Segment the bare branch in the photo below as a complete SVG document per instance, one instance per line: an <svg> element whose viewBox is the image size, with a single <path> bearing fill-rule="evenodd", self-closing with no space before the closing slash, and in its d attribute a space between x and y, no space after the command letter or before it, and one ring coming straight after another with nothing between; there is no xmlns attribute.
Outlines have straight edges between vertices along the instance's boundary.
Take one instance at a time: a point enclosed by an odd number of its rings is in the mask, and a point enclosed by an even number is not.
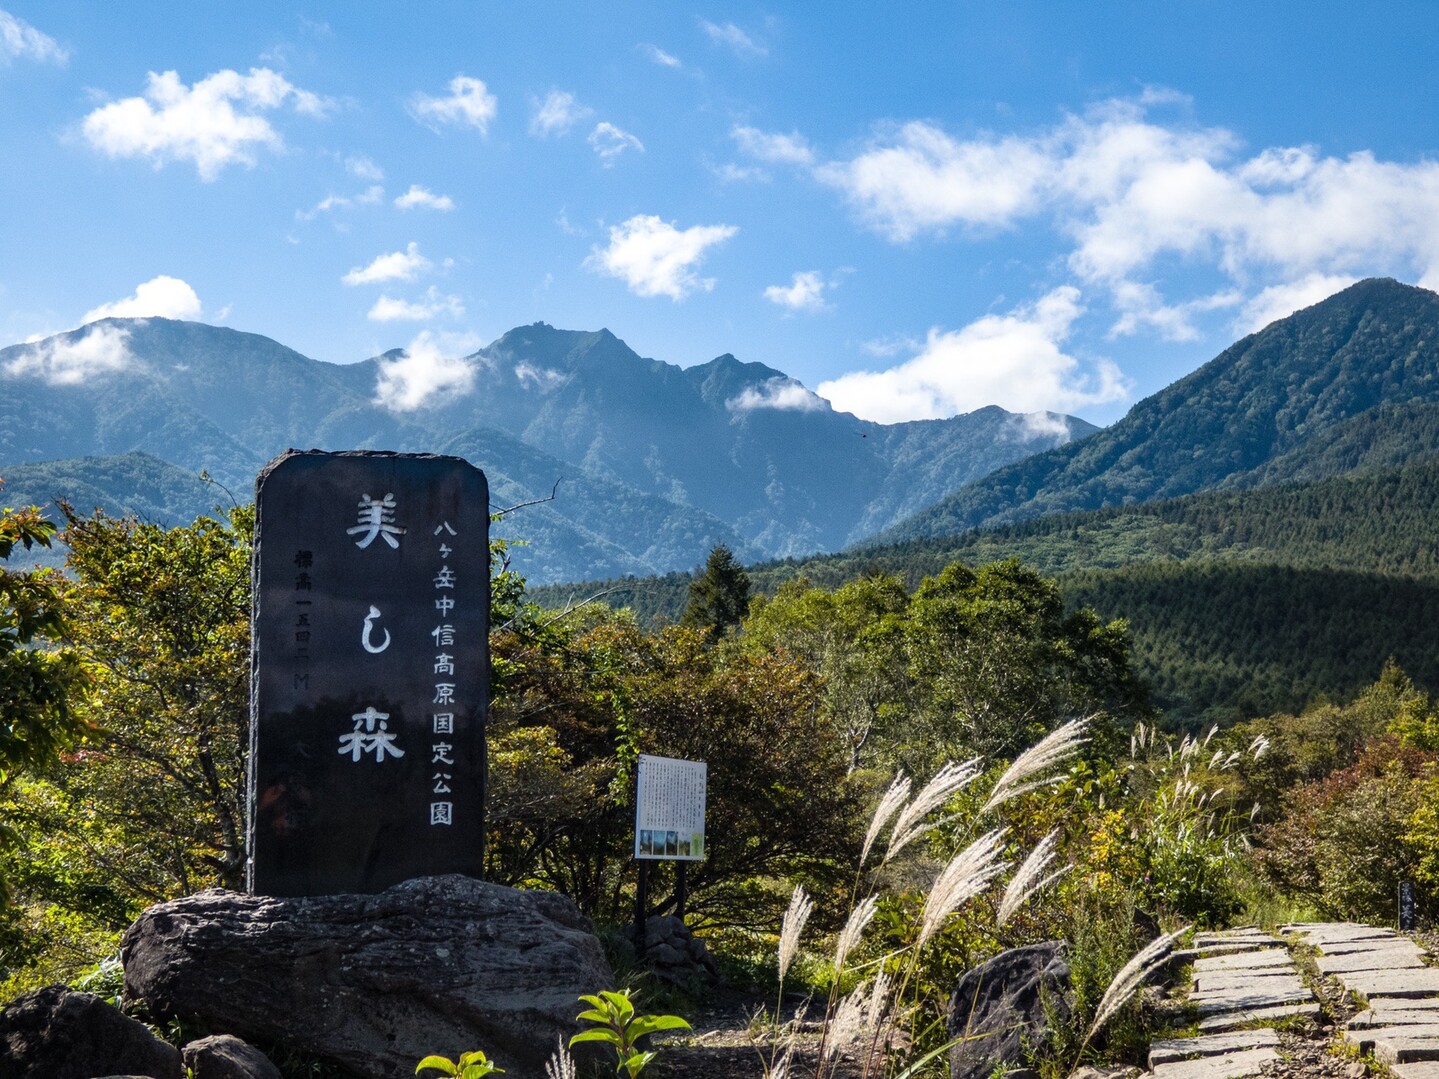
<svg viewBox="0 0 1439 1079"><path fill-rule="evenodd" d="M491 516L495 518L501 518L520 509L556 500L558 487L564 477L560 477L555 482L550 496L526 501L504 509L491 511Z"/></svg>

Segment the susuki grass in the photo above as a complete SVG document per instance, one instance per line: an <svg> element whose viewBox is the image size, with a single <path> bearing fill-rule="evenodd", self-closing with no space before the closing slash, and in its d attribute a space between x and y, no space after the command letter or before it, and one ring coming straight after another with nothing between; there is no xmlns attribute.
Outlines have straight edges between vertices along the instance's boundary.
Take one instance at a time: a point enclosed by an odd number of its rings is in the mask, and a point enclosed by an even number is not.
<svg viewBox="0 0 1439 1079"><path fill-rule="evenodd" d="M935 1001L922 999L918 988L931 952L953 917L996 886L1011 869L1009 832L994 820L997 809L1056 782L1087 742L1087 721L1079 718L1061 726L1015 759L976 804L981 807L966 814L948 813L959 794L985 774L979 758L945 766L913 796L913 780L898 774L879 798L863 840L848 917L836 938L832 955L832 988L825 1001L815 1050L799 1054L799 1021L781 1023L778 1012L769 1029L770 1044L765 1066L766 1079L828 1079L842 1056L856 1061L861 1075L906 1079L923 1071L968 1033L960 1030L947 1039L933 1033L944 1017L934 1013ZM885 896L879 885L884 871L904 851L935 835L941 825L972 837L934 872L907 930L889 950L865 939ZM1187 926L1161 934L1120 967L1087 1015L1073 1017L1078 1026L1072 1038L1061 1041L1075 1064L1096 1037L1153 974ZM1001 896L990 904L994 934L1015 919L1026 903L1073 871L1073 865L1059 862L1060 834L1055 828L1033 845L1006 883ZM781 926L779 942L781 990L814 905L802 889L796 888ZM1201 744L1193 741L1181 747L1184 761L1196 756ZM876 848L884 851L877 863L869 864ZM1195 801L1197 796L1181 790L1178 796ZM1222 758L1214 767L1232 766Z"/></svg>

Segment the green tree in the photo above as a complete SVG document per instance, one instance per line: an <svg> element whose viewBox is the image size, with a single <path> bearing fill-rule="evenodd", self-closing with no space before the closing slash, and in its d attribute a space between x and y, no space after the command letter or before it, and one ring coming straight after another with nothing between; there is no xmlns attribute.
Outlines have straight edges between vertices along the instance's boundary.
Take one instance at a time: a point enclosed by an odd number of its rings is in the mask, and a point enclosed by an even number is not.
<svg viewBox="0 0 1439 1079"><path fill-rule="evenodd" d="M706 629L713 641L740 624L748 610L751 587L750 577L727 546L719 544L712 549L701 572L690 585L688 603L681 619L681 625Z"/></svg>
<svg viewBox="0 0 1439 1079"><path fill-rule="evenodd" d="M761 599L744 624L744 640L748 646L784 653L800 661L823 679L825 709L847 743L852 771L875 759L875 747L892 738L893 728L903 714L911 689L907 677L905 655L905 623L909 597L899 576L869 575L848 583L833 591L811 587L804 578L783 585L772 599Z"/></svg>
<svg viewBox="0 0 1439 1079"><path fill-rule="evenodd" d="M69 692L77 682L78 670L71 656L45 646L56 643L64 633L57 575L48 570L18 572L0 567L0 785L9 782L19 770L46 766L78 734L78 722L69 705ZM17 545L24 547L49 546L56 528L33 508L0 511L0 560L8 560Z"/></svg>
<svg viewBox="0 0 1439 1079"><path fill-rule="evenodd" d="M957 561L921 583L913 596L906 625L909 674L916 692L902 756L927 772L939 760L968 756L1007 757L1072 716L1099 712L1140 716L1147 713L1147 693L1130 668L1126 627L1122 621L1103 623L1088 608L1067 614L1055 582L1012 559L972 569Z"/></svg>

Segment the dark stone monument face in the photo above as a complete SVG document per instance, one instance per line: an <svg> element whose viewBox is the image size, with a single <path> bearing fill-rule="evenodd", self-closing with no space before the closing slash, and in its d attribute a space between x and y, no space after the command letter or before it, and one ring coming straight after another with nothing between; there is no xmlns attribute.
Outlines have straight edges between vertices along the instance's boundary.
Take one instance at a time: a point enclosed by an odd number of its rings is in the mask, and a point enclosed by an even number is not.
<svg viewBox="0 0 1439 1079"><path fill-rule="evenodd" d="M484 474L460 458L382 453L326 453L288 452L270 463L258 478L254 567L253 682L249 772L249 891L281 897L373 892L414 877L448 873L482 876L484 842L485 726L489 680L487 639L489 618L488 491Z"/></svg>

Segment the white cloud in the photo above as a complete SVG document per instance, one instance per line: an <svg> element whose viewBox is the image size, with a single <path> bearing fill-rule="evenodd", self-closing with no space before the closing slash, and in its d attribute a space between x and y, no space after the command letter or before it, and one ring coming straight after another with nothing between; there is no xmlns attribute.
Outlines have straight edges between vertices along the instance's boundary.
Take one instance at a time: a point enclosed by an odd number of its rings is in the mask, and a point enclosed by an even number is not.
<svg viewBox="0 0 1439 1079"><path fill-rule="evenodd" d="M1242 302L1242 294L1236 289L1227 289L1183 303L1169 304L1164 301L1157 287L1149 283L1122 281L1113 285L1111 291L1113 304L1121 314L1108 333L1110 337L1133 335L1143 328L1154 330L1163 340L1179 342L1200 340L1203 335L1195 323L1195 316L1217 310L1234 307Z"/></svg>
<svg viewBox="0 0 1439 1079"><path fill-rule="evenodd" d="M543 138L565 134L576 124L593 116L593 109L580 104L573 93L553 89L542 102L535 102L529 130L532 135Z"/></svg>
<svg viewBox="0 0 1439 1079"><path fill-rule="evenodd" d="M449 195L438 195L417 184L412 184L406 193L395 198L394 205L398 208L404 210L419 208L447 212L455 209L455 203Z"/></svg>
<svg viewBox="0 0 1439 1079"><path fill-rule="evenodd" d="M726 409L733 412L744 412L760 409L787 411L825 411L830 409L829 403L792 378L776 376L757 386L746 387L740 394L726 402Z"/></svg>
<svg viewBox="0 0 1439 1079"><path fill-rule="evenodd" d="M309 221L314 219L319 215L360 205L373 205L381 201L384 194L384 187L377 184L371 186L361 193L353 196L337 195L330 195L320 201L310 211L296 211L296 220Z"/></svg>
<svg viewBox="0 0 1439 1079"><path fill-rule="evenodd" d="M1354 283L1357 279L1353 276L1312 273L1300 279L1265 288L1246 304L1234 326L1235 332L1244 335L1256 332L1273 322L1321 301Z"/></svg>
<svg viewBox="0 0 1439 1079"><path fill-rule="evenodd" d="M764 132L751 126L737 125L731 130L731 136L745 154L768 163L808 166L814 163L815 156L805 139L797 131L786 134Z"/></svg>
<svg viewBox="0 0 1439 1079"><path fill-rule="evenodd" d="M661 66L678 69L683 66L679 59L666 51L652 44L641 44L637 48L653 62Z"/></svg>
<svg viewBox="0 0 1439 1079"><path fill-rule="evenodd" d="M384 179L384 170L370 159L362 155L347 157L344 163L347 170L353 175L362 180L377 182Z"/></svg>
<svg viewBox="0 0 1439 1079"><path fill-rule="evenodd" d="M146 157L158 167L171 161L191 161L204 181L214 180L228 164L253 165L258 148L280 149L283 140L262 113L288 105L299 113L321 117L332 105L326 99L300 89L272 70L258 67L244 76L233 70L218 71L187 88L174 71L150 72L144 96L127 98L101 106L84 117L82 132L92 147L114 158Z"/></svg>
<svg viewBox="0 0 1439 1079"><path fill-rule="evenodd" d="M489 92L484 81L464 75L458 75L449 82L450 95L446 97L434 97L419 92L412 96L408 110L416 120L433 128L444 124L473 127L485 134L498 112L497 98Z"/></svg>
<svg viewBox="0 0 1439 1079"><path fill-rule="evenodd" d="M399 280L411 281L421 273L431 268L432 263L420 254L417 243L411 241L404 252L394 252L378 256L367 266L353 268L342 277L343 284L353 286Z"/></svg>
<svg viewBox="0 0 1439 1079"><path fill-rule="evenodd" d="M771 179L770 173L760 167L740 166L732 162L728 162L718 166L711 166L711 170L717 178L726 183L749 182L768 183Z"/></svg>
<svg viewBox="0 0 1439 1079"><path fill-rule="evenodd" d="M26 59L63 66L68 62L69 52L54 39L27 23L0 9L0 65L16 59Z"/></svg>
<svg viewBox="0 0 1439 1079"><path fill-rule="evenodd" d="M97 375L126 369L139 362L128 347L128 330L111 325L97 325L86 328L81 336L70 334L56 336L30 347L5 364L4 371L8 377L37 377L52 385L78 385Z"/></svg>
<svg viewBox="0 0 1439 1079"><path fill-rule="evenodd" d="M641 297L668 296L676 302L696 289L711 290L716 282L697 277L696 270L709 248L725 241L739 230L729 225L694 226L683 230L652 215L635 215L620 225L609 227L609 245L602 250L597 247L585 261L585 267L625 281L631 291Z"/></svg>
<svg viewBox="0 0 1439 1079"><path fill-rule="evenodd" d="M644 151L644 146L638 138L608 122L599 122L588 137L588 142L600 157L604 166L609 167L627 150Z"/></svg>
<svg viewBox="0 0 1439 1079"><path fill-rule="evenodd" d="M714 44L728 48L738 55L748 57L762 57L767 55L768 49L732 22L719 25L701 18L698 25Z"/></svg>
<svg viewBox="0 0 1439 1079"><path fill-rule="evenodd" d="M896 241L908 241L920 232L941 230L955 224L991 227L1005 226L1039 206L1044 185L1052 171L1052 161L1043 148L1026 139L1011 137L958 141L929 123L913 122L904 125L894 137L878 143L849 162L825 164L816 172L820 179L841 189L864 219Z"/></svg>
<svg viewBox="0 0 1439 1079"><path fill-rule="evenodd" d="M568 381L569 376L558 370L538 367L522 360L514 369L515 376L522 386L544 393L552 391Z"/></svg>
<svg viewBox="0 0 1439 1079"><path fill-rule="evenodd" d="M82 318L82 325L106 318L134 318L157 317L187 320L199 319L202 311L202 304L195 290L185 281L168 275L160 275L139 285L133 295L110 303L103 304L87 312Z"/></svg>
<svg viewBox="0 0 1439 1079"><path fill-rule="evenodd" d="M1049 410L1064 412L1124 399L1128 392L1125 378L1110 361L1095 361L1088 371L1061 347L1082 310L1078 289L1064 285L1032 304L1003 315L988 315L957 331L931 330L922 352L906 362L884 371L851 373L821 384L817 391L838 409L880 422L946 417L994 404L1018 412Z"/></svg>
<svg viewBox="0 0 1439 1079"><path fill-rule="evenodd" d="M443 295L432 285L427 291L423 300L412 302L382 294L376 301L367 315L368 320L380 322L401 321L428 321L443 315L458 318L463 316L465 310L459 295Z"/></svg>
<svg viewBox="0 0 1439 1079"><path fill-rule="evenodd" d="M476 371L472 361L459 357L447 357L435 337L427 332L419 335L398 359L379 361L374 403L395 412L413 412L426 405L450 400L470 392L474 387Z"/></svg>
<svg viewBox="0 0 1439 1079"><path fill-rule="evenodd" d="M826 283L819 271L804 271L794 273L791 284L787 286L776 285L767 287L762 294L767 300L794 311L816 311L825 308L824 294Z"/></svg>
<svg viewBox="0 0 1439 1079"><path fill-rule="evenodd" d="M1107 292L1115 312L1111 335L1151 332L1166 340L1195 340L1205 332L1203 315L1230 308L1242 311L1239 325L1247 327L1286 304L1295 282L1335 282L1382 274L1439 285L1439 160L1383 161L1367 150L1335 158L1312 146L1275 146L1242 155L1240 138L1226 129L1153 117L1154 111L1177 105L1187 114L1191 102L1170 90L1150 87L1135 99L1104 101L1043 130L958 137L920 120L880 133L860 154L815 166L814 175L841 191L864 222L898 243L959 228L990 230L1040 221L1066 244L1065 265L1076 280ZM1175 269L1204 271L1205 291L1183 296ZM1299 288L1301 299L1321 287Z"/></svg>

